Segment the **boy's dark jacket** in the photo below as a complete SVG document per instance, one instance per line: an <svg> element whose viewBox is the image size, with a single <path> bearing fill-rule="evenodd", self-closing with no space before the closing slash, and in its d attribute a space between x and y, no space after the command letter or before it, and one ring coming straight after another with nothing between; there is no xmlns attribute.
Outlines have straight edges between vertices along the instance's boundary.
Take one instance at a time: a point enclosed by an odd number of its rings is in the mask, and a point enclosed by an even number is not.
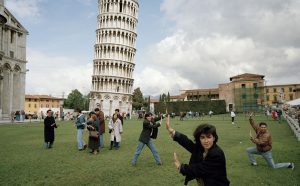
<svg viewBox="0 0 300 186"><path fill-rule="evenodd" d="M146 119L144 119L143 124L143 129L140 135L139 141L146 144L149 142L150 138L156 139L157 137L158 132L158 128L160 125L160 124L158 121L162 118L158 117L155 117L151 122Z"/></svg>

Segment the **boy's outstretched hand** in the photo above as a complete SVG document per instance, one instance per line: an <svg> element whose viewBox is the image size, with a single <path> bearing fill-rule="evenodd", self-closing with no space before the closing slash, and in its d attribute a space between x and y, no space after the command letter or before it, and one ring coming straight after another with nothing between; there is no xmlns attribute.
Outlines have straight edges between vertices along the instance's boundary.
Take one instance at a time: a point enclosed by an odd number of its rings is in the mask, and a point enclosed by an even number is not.
<svg viewBox="0 0 300 186"><path fill-rule="evenodd" d="M174 163L177 169L179 170L181 165L180 161L179 161L176 153L174 151Z"/></svg>
<svg viewBox="0 0 300 186"><path fill-rule="evenodd" d="M169 114L166 120L166 128L170 134L174 132L174 130L175 129L171 128L170 123L170 116Z"/></svg>

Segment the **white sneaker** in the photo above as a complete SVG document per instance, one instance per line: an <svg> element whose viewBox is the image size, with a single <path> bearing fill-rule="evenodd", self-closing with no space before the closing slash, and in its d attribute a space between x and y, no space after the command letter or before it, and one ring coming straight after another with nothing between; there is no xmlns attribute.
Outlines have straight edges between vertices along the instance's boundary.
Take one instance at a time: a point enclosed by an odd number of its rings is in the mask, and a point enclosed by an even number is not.
<svg viewBox="0 0 300 186"><path fill-rule="evenodd" d="M294 163L289 163L291 164L287 167L290 168L291 168L293 171L295 167Z"/></svg>

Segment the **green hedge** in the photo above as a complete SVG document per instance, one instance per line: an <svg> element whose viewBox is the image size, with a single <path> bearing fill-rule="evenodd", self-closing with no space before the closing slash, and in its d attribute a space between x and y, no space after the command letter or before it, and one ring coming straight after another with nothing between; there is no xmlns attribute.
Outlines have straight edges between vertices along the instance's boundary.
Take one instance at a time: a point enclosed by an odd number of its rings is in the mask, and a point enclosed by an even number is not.
<svg viewBox="0 0 300 186"><path fill-rule="evenodd" d="M168 102L162 102L154 103L154 108L156 113L161 112L161 113L165 113L167 106L168 113L174 112L177 116L181 112L186 112L190 111L195 112L206 113L206 114L211 110L216 114L222 114L226 113L226 105L225 100L213 100L209 101L188 101Z"/></svg>

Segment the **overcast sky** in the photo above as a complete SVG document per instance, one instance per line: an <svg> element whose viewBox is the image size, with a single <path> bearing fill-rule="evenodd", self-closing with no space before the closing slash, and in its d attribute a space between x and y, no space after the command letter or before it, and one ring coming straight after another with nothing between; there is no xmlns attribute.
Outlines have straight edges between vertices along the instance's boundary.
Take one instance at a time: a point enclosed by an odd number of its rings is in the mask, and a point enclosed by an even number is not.
<svg viewBox="0 0 300 186"><path fill-rule="evenodd" d="M168 92L172 95L177 95L181 89L207 88L215 88L221 83L228 83L230 77L244 73L264 74L267 85L300 83L300 0L294 0L200 0L139 0L139 14L136 62L134 88L140 87L144 95L157 95ZM94 53L97 8L97 0L6 0L6 6L29 32L27 43L27 67L29 71L26 78L26 94L50 94L56 96L66 95L72 90L76 88L86 95L89 91L91 86L92 64Z"/></svg>

